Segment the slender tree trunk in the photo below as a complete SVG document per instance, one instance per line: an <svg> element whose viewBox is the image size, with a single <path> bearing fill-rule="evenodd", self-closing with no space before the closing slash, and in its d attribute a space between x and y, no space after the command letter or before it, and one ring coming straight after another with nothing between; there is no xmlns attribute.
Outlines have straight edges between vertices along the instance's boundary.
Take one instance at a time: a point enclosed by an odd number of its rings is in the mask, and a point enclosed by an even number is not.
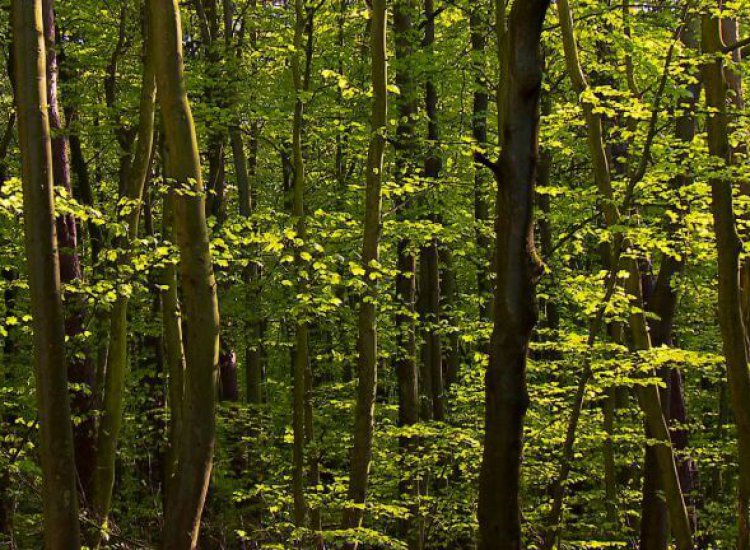
<svg viewBox="0 0 750 550"><path fill-rule="evenodd" d="M738 534L737 549L744 550L750 549L750 528L748 513L750 494L750 372L748 366L747 334L743 320L741 303L739 255L742 247L737 231L733 204L731 180L719 175L713 175L710 179L712 194L712 209L716 236L718 259L719 318L726 361L730 397L738 432L739 462ZM717 54L723 47L719 18L705 14L702 19L702 44L704 53L712 55L703 67L706 106L710 109L707 124L709 153L718 160L716 164L727 165L730 161L729 133L726 102L727 86L723 72L723 59Z"/></svg>
<svg viewBox="0 0 750 550"><path fill-rule="evenodd" d="M451 327L451 331L447 336L447 345L444 350L443 374L446 393L452 384L458 380L461 361L461 351L459 333L457 329L458 321L455 316L459 309L458 283L453 265L453 256L450 250L445 246L441 246L439 250L439 258L441 267L440 272L442 287L442 298L441 312L444 323Z"/></svg>
<svg viewBox="0 0 750 550"><path fill-rule="evenodd" d="M669 431L663 414L657 385L643 387L639 392L639 401L646 420L646 428L651 437L660 441L653 447L657 459L671 521L673 534L679 550L687 550L693 547L691 530L672 451ZM617 227L620 222L620 216L617 205L613 199L612 180L603 137L601 116L590 102L582 102L582 108L586 124L589 149L591 154L595 181L602 199L602 208L607 227ZM573 87L580 96L589 88L580 63L573 28L573 20L568 0L558 0L558 11L566 62ZM634 350L647 350L651 348L651 341L643 312L632 312L629 322ZM640 270L636 258L624 257L621 265L629 274L626 280L626 289L636 304L643 304ZM618 234L612 250L613 264L619 261L620 253L629 249L629 244L622 234ZM630 179L631 185L643 177L647 155L643 155L637 170ZM654 131L652 123L650 134Z"/></svg>
<svg viewBox="0 0 750 550"><path fill-rule="evenodd" d="M1 322L5 329L5 333L0 354L0 387L5 387L10 380L8 367L14 355L16 331L5 321L9 317L14 316L16 307L16 291L12 286L17 276L14 268L6 267L1 270L5 288L3 294L4 308L4 318ZM0 471L0 535L9 545L10 550L15 550L14 529L14 498L12 492L10 473L8 467ZM5 129L0 140L0 192L3 188L8 178L7 155L10 143L14 133L16 115L13 111L9 116ZM9 429L15 423L14 416L6 411L4 406L0 406L0 430ZM7 445L1 445L0 450L7 451ZM15 82L11 80L11 85L15 87ZM7 72L12 73L12 69Z"/></svg>
<svg viewBox="0 0 750 550"><path fill-rule="evenodd" d="M95 425L92 411L95 380L95 367L88 354L71 354L68 360L68 380L72 385L81 386L88 389L74 391L72 401L72 414L82 419L74 428L76 466L80 495L84 501L90 498L91 486L95 460ZM46 59L47 91L50 129L52 133L52 148L55 185L72 195L68 139L64 132L64 123L61 116L58 98L58 79L59 75L56 50L56 27L54 0L42 0ZM78 249L77 223L74 215L68 214L57 217L57 235L60 252L60 275L62 284L70 284L82 280L83 274ZM65 330L68 341L74 343L82 338L84 332L85 314L83 302L72 298L66 310Z"/></svg>
<svg viewBox="0 0 750 550"><path fill-rule="evenodd" d="M264 377L263 352L263 326L261 312L260 278L262 273L260 264L252 258L242 273L246 287L247 313L247 336L245 356L246 364L246 399L248 403L259 405L262 401L262 386ZM259 126L254 122L251 127L250 154L246 161L242 137L238 128L230 130L239 190L239 214L246 219L251 218L254 206L253 193L257 164ZM257 249L251 249L251 254L257 254Z"/></svg>
<svg viewBox="0 0 750 550"><path fill-rule="evenodd" d="M493 172L498 183L495 229L497 242L495 260L496 284L494 302L494 327L490 348L490 359L486 377L486 400L484 450L480 479L478 519L479 518L479 550L521 550L521 519L519 496L524 417L529 401L526 384L526 363L530 336L536 321L535 287L541 272L541 265L535 250L533 212L535 175L538 152L539 104L542 81L542 62L540 44L543 21L549 4L548 0L530 0L513 4L509 18L507 42L498 44L503 70L500 120L502 152ZM496 9L500 17L504 9L504 0L497 0ZM499 35L506 37L502 29L497 29Z"/></svg>
<svg viewBox="0 0 750 550"><path fill-rule="evenodd" d="M320 513L316 510L309 510L304 493L306 484L316 487L319 483L318 462L313 445L312 377L310 353L310 312L302 310L296 322L293 361L293 430L294 434L293 457L293 489L295 524L299 527L305 526L309 517L312 529L320 530ZM292 210L298 238L307 243L307 223L305 205L306 176L305 171L303 133L305 102L303 96L309 90L311 74L313 39L314 8L306 7L304 0L295 0L295 17L294 50L290 61L296 97L293 121L292 152L293 175ZM295 263L298 274L297 296L301 297L309 293L309 282L303 274L306 270L305 248L298 248L295 252ZM308 465L307 483L305 479L305 461Z"/></svg>
<svg viewBox="0 0 750 550"><path fill-rule="evenodd" d="M97 441L96 467L94 477L92 507L97 520L104 523L110 511L115 472L117 442L122 421L124 392L127 369L128 331L127 314L129 299L128 294L120 293L113 306L110 316L110 339L105 376L100 424ZM123 252L118 261L118 266L128 266L131 262L131 250L138 233L143 196L151 163L153 144L155 102L156 92L154 70L148 43L150 39L144 34L144 64L141 89L138 140L133 163L129 166L124 194L121 200L127 204L118 214L121 222L127 227L127 235L119 244Z"/></svg>
<svg viewBox="0 0 750 550"><path fill-rule="evenodd" d="M149 21L153 28L158 97L164 122L164 134L168 156L167 176L172 179L175 211L174 228L180 255L180 270L185 299L185 317L186 321L184 394L182 402L183 429L178 442L176 472L169 482L163 541L165 548L196 548L201 516L211 472L216 427L215 408L219 329L218 306L205 215L205 202L196 134L185 85L182 50L182 32L178 2L174 0L149 0Z"/></svg>
<svg viewBox="0 0 750 550"><path fill-rule="evenodd" d="M414 80L414 54L417 38L413 22L419 11L416 0L397 0L393 8L393 25L395 52L395 80L400 92L395 101L399 116L395 144L396 159L395 176L397 184L401 189L414 177L416 169L416 143L415 128L417 108L417 92ZM416 273L416 258L409 238L400 238L397 247L396 297L398 310L395 319L396 343L397 351L394 363L398 381L399 403L399 426L406 427L419 422L419 395L415 325ZM410 507L411 517L401 522L401 536L406 538L411 549L421 548L422 543L420 529L414 519L418 512L419 484L412 481L410 462L414 456L419 441L413 437L403 436L398 439L404 467L399 485L400 494L414 500ZM399 222L408 220L408 197L400 201L398 206Z"/></svg>
<svg viewBox="0 0 750 550"><path fill-rule="evenodd" d="M647 307L658 317L649 323L653 347L672 345L672 331L678 295L674 287L676 278L681 274L684 263L682 259L670 254L662 256L661 266L651 295L647 300ZM643 501L641 521L641 549L666 550L669 540L669 525L668 512L662 497L657 493L662 490L653 449L647 446L644 468ZM695 108L699 90L697 84L689 84L686 88L687 94L679 100L679 115L676 120L675 135L687 150L695 137ZM668 368L660 375L666 380L668 391L662 392L664 397L668 396L668 405L664 407L666 419L683 425L687 423L682 377L679 370ZM682 489L687 498L695 483L694 465L688 457L677 460L678 472ZM697 25L687 24L680 37L684 46L691 52L697 48ZM671 428L673 447L681 451L687 447L687 431ZM692 179L687 172L676 176L671 182L676 191L691 183ZM667 226L670 234L678 234L682 224L670 221ZM694 530L696 525L694 510L689 517ZM678 204L674 207L678 213L677 218L682 219L679 213L684 207Z"/></svg>
<svg viewBox="0 0 750 550"><path fill-rule="evenodd" d="M492 239L488 233L490 218L490 204L487 198L490 194L491 179L480 163L476 163L474 182L474 215L476 226L476 239L479 257L477 264L477 281L480 300L480 320L489 321L492 313L491 309L492 282L490 276L492 265ZM488 146L487 133L487 119L489 107L489 96L487 84L484 77L484 58L486 54L486 34L489 28L484 11L485 7L477 3L470 14L471 48L475 75L474 84L472 119L472 133L476 148L483 150Z"/></svg>
<svg viewBox="0 0 750 550"><path fill-rule="evenodd" d="M426 397L431 405L431 418L437 421L445 421L445 406L444 385L442 369L442 341L439 329L440 315L440 277L438 245L437 239L433 237L420 249L420 288L422 309L420 313L422 317L423 329L423 351L424 371L429 373L429 393ZM438 102L437 90L428 68L428 74L425 84L425 112L428 120L427 137L428 152L424 162L424 174L428 185L436 183L443 167L439 149ZM435 36L435 10L433 0L425 0L424 4L425 18L425 34L423 45L425 51L431 59ZM433 209L438 207L433 204L429 217L431 221L436 222L438 218Z"/></svg>
<svg viewBox="0 0 750 550"><path fill-rule="evenodd" d="M372 62L372 75L373 93L371 133L366 169L366 189L362 261L367 288L359 306L358 327L358 386L355 412L348 499L357 506L344 509L343 528L355 528L361 525L363 514L362 506L366 500L373 443L374 427L374 412L377 383L377 287L370 275L377 268L381 227L381 188L387 125L387 54L386 50L387 0L372 0L370 23L370 50Z"/></svg>
<svg viewBox="0 0 750 550"><path fill-rule="evenodd" d="M80 548L77 493L74 456L74 446L65 367L65 323L63 313L53 194L54 174L48 106L42 0L13 0L11 5L16 83L15 97L19 128L19 145L21 152L25 227L25 242L31 302L36 390L40 430L40 454L43 480L44 536L46 549L74 550Z"/></svg>
<svg viewBox="0 0 750 550"><path fill-rule="evenodd" d="M307 507L304 491L305 486L304 467L306 441L305 432L305 378L309 363L309 326L302 312L296 323L294 347L292 355L293 369L293 449L292 488L294 504L294 519L297 527L305 527L307 519ZM299 58L302 54L306 20L304 0L294 0L295 16L294 50L290 60L296 98L293 119L292 151L293 173L292 193L293 197L293 205L292 214L294 218L298 237L304 242L307 237L304 204L305 170L302 146L302 131L304 104L300 94L304 93L302 70ZM307 285L299 273L302 269L301 251L295 251L295 262L298 272L297 295L307 292Z"/></svg>
<svg viewBox="0 0 750 550"><path fill-rule="evenodd" d="M162 334L168 377L168 402L169 414L167 460L165 467L165 482L164 501L168 498L168 486L176 472L178 447L183 429L183 407L185 376L185 358L183 342L182 321L178 290L177 266L169 260L159 272ZM164 196L163 225L164 238L171 241L174 209L172 197ZM162 164L167 162L162 156Z"/></svg>

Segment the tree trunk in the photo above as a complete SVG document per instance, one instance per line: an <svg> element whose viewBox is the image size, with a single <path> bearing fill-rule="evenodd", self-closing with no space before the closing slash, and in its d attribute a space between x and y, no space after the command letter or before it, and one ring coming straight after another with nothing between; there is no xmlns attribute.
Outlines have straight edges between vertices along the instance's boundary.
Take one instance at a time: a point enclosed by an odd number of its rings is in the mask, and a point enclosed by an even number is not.
<svg viewBox="0 0 750 550"><path fill-rule="evenodd" d="M113 306L110 316L110 339L105 376L100 424L97 441L96 467L94 477L92 508L98 522L105 523L110 510L114 482L117 442L122 420L125 383L127 369L128 331L127 314L129 299L128 294L120 293ZM126 204L118 214L120 220L127 228L127 233L118 246L124 251L118 259L118 266L130 266L132 243L137 237L140 219L142 201L152 157L156 90L154 71L149 50L149 38L144 34L144 63L140 103L138 141L133 161L128 170L126 187L122 199Z"/></svg>
<svg viewBox="0 0 750 550"><path fill-rule="evenodd" d="M3 294L4 308L4 318L0 322L5 329L5 334L0 355L0 387L6 387L10 380L8 368L15 351L15 330L5 321L9 317L14 316L16 312L16 292L12 285L17 276L14 268L6 267L1 270L5 288ZM0 535L3 541L7 541L11 550L15 550L14 529L14 512L15 500L12 493L11 478L8 467L0 471ZM8 179L7 156L9 146L14 133L16 116L13 111L9 116L7 124L0 141L0 192ZM0 408L0 429L6 429L11 430L15 422L15 415L7 413L3 404ZM1 445L0 450L8 452L8 445Z"/></svg>
<svg viewBox="0 0 750 550"><path fill-rule="evenodd" d="M417 1L413 0L399 0L394 2L393 23L395 54L394 68L396 84L401 92L395 99L399 118L394 146L396 156L395 179L401 189L413 178L416 170L416 143L415 128L417 108L417 92L414 80L414 54L416 43L416 32L413 22L418 13ZM397 349L394 365L398 381L399 408L398 419L400 427L411 426L419 421L419 394L415 329L416 274L417 265L410 238L400 238L397 247L396 301L398 310L395 319L396 345ZM415 500L410 507L411 517L401 522L401 536L407 540L411 550L422 548L420 529L413 517L418 514L419 483L412 481L410 464L418 444L418 438L403 436L398 439L404 467L399 485L401 495ZM404 222L409 218L408 197L400 199L398 206L399 221Z"/></svg>
<svg viewBox="0 0 750 550"><path fill-rule="evenodd" d="M484 450L480 479L478 518L480 550L521 550L521 516L519 500L521 458L523 442L523 422L529 399L526 384L526 364L530 335L536 321L535 287L542 270L535 250L533 213L535 172L538 153L539 105L542 81L542 68L540 44L543 21L549 4L548 0L530 0L513 4L509 18L507 43L498 44L503 70L500 120L502 152L493 172L498 183L495 229L497 241L495 259L496 284L494 302L494 326L490 348L490 359L486 377L486 400ZM504 10L504 0L497 0L496 7L499 17ZM505 38L505 34L500 27L497 33Z"/></svg>
<svg viewBox="0 0 750 550"><path fill-rule="evenodd" d="M672 346L672 333L678 295L674 287L676 277L681 274L684 264L683 260L670 254L664 254L654 288L647 300L648 309L658 317L650 321L649 325L653 347ZM669 525L668 512L662 497L657 493L662 490L652 447L647 447L644 466L643 501L641 523L641 547L645 550L666 550L669 540ZM680 115L676 119L675 136L688 149L695 135L695 107L699 92L698 84L690 84L686 86L687 95L681 97L678 103ZM684 426L687 422L682 379L679 370L667 368L661 375L667 383L668 391L661 393L668 396L668 405L664 407L666 419ZM676 461L682 489L687 498L695 483L694 465L689 458L682 458ZM697 26L689 23L681 33L680 39L689 52L697 49ZM687 432L683 429L671 429L674 448L681 451L687 447ZM692 182L691 174L683 173L676 176L671 183L676 191ZM682 223L670 221L666 226L670 234L677 234L681 228ZM690 514L692 528L696 527L695 514ZM678 204L674 206L678 214L686 207ZM680 416L674 417L673 412Z"/></svg>
<svg viewBox="0 0 750 550"><path fill-rule="evenodd" d="M74 428L76 468L81 497L84 501L90 497L95 461L95 421L92 415L93 399L96 376L95 367L88 353L80 354L68 353L68 379L70 384L87 388L74 390L71 403L73 415L82 419ZM46 58L47 93L50 129L52 133L52 145L54 179L55 185L63 189L72 197L68 139L65 133L58 100L58 79L59 75L56 50L56 27L54 0L43 0L42 4ZM82 280L83 276L78 249L77 221L72 214L57 217L57 236L60 253L60 275L62 284L70 284ZM66 308L65 332L69 343L74 344L82 338L85 331L85 311L83 303L71 295L70 303Z"/></svg>
<svg viewBox="0 0 750 550"><path fill-rule="evenodd" d="M693 548L691 531L687 513L677 474L668 428L663 414L657 385L643 387L639 392L639 401L646 420L646 428L652 438L661 441L653 447L660 471L674 536L679 550L687 550ZM617 227L620 222L620 215L613 195L611 174L603 136L601 115L595 111L593 104L583 101L582 108L586 125L589 150L591 154L595 181L602 200L602 208L607 227ZM573 20L568 0L558 0L559 21L563 37L564 53L568 70L574 90L581 96L589 87L580 63L573 28ZM642 307L643 301L640 272L637 261L631 257L623 257L621 266L628 272L626 289L634 302ZM651 348L651 342L643 312L633 312L629 320L634 350L647 350ZM629 249L629 244L622 234L618 232L611 253L613 265L620 260L620 253ZM638 170L630 179L630 186L644 176L646 155L641 158Z"/></svg>
<svg viewBox="0 0 750 550"><path fill-rule="evenodd" d="M492 312L491 299L493 285L490 276L492 265L492 239L488 233L490 218L490 205L487 198L490 194L491 179L480 163L477 162L474 179L474 215L476 227L476 239L479 257L477 261L477 280L480 303L480 320L489 322ZM489 96L487 83L484 77L484 58L486 54L486 34L489 26L483 11L485 7L478 4L474 6L470 16L471 49L475 75L473 98L472 123L472 135L477 149L484 150L487 146L487 115L489 108Z"/></svg>
<svg viewBox="0 0 750 550"><path fill-rule="evenodd" d="M264 375L263 354L263 326L261 314L261 298L260 291L261 265L252 257L243 272L243 279L246 286L247 314L247 335L245 356L246 364L246 399L248 403L259 405L262 401L262 387ZM238 126L230 130L235 168L237 174L239 197L239 214L247 220L251 217L255 203L253 199L254 185L257 167L258 140L259 126L254 122L251 127L250 148L249 158L246 159L242 137ZM257 249L251 249L251 254L257 254Z"/></svg>
<svg viewBox="0 0 750 550"><path fill-rule="evenodd" d="M387 105L386 0L372 0L370 23L370 50L372 61L372 75L373 93L371 133L366 169L366 190L362 258L362 267L365 271L364 280L367 286L360 302L358 318L358 386L355 412L348 499L357 506L345 509L343 519L343 528L356 528L361 525L368 486L373 443L375 398L377 385L377 291L376 284L370 276L378 266L381 225L381 187L387 124ZM350 547L357 548L353 542Z"/></svg>
<svg viewBox="0 0 750 550"><path fill-rule="evenodd" d="M742 314L739 275L740 271L739 258L742 246L737 231L733 206L732 185L730 180L720 175L713 175L710 179L712 194L712 208L718 255L718 311L727 369L727 374L731 401L738 433L739 461L738 534L737 549L744 550L750 549L750 526L748 517L750 494L750 374L748 366L747 336ZM723 47L719 18L705 14L702 19L702 41L703 51L712 56L703 67L706 106L710 111L707 121L709 153L722 164L730 164L729 133L726 102L727 86L723 73L723 58L717 55Z"/></svg>
<svg viewBox="0 0 750 550"><path fill-rule="evenodd" d="M65 367L65 323L63 313L53 194L54 175L48 105L44 35L41 0L14 0L11 5L15 71L17 83L15 96L19 128L19 145L21 152L25 227L25 242L31 302L36 390L40 430L40 454L43 482L44 534L45 548L65 550L80 548L77 493L74 454L74 446Z"/></svg>
<svg viewBox="0 0 750 550"><path fill-rule="evenodd" d="M429 242L420 249L420 289L422 308L420 312L423 325L423 348L424 371L429 373L429 393L426 397L431 405L431 418L441 422L445 420L445 406L444 385L442 369L442 341L439 329L440 315L440 277L438 243L436 238L431 237ZM438 117L438 101L437 90L428 69L428 74L425 84L425 111L428 123L427 134L427 144L428 152L424 162L424 174L427 185L435 184L439 178L442 167L440 152ZM423 45L427 55L431 57L435 38L435 10L433 0L425 0L424 4L425 18L425 34ZM434 210L437 205L428 206L430 220L435 222L439 219Z"/></svg>
<svg viewBox="0 0 750 550"><path fill-rule="evenodd" d="M163 538L164 548L196 548L201 516L211 471L216 428L215 409L219 336L219 313L205 215L205 202L196 134L185 85L182 50L182 31L177 0L149 0L149 20L153 28L158 96L164 123L164 134L168 156L167 175L173 182L175 236L180 252L180 270L185 299L185 321L186 328L184 393L182 404L183 429L177 444L177 462L175 474L169 481Z"/></svg>

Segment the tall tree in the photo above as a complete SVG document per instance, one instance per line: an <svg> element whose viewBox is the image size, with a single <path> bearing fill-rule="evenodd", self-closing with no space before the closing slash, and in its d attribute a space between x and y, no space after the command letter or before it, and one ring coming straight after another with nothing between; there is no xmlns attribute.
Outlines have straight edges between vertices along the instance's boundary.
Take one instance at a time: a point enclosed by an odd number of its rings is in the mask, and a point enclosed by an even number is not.
<svg viewBox="0 0 750 550"><path fill-rule="evenodd" d="M498 184L495 225L496 232L494 319L489 364L485 379L486 402L484 448L480 478L479 507L479 549L520 550L522 544L519 496L524 417L529 401L526 382L526 365L529 341L536 321L535 287L541 272L541 264L535 251L533 214L535 175L538 154L539 106L543 72L540 43L543 23L549 4L549 0L532 0L513 4L508 20L507 36L501 29L496 29L503 41L497 45L503 70L501 77L501 153L498 163L490 163ZM497 0L498 22L504 25L505 0Z"/></svg>
<svg viewBox="0 0 750 550"><path fill-rule="evenodd" d="M93 510L98 520L105 522L109 513L115 474L115 465L117 442L122 420L125 383L127 369L128 329L127 317L129 298L127 294L123 293L117 297L110 316L110 338L103 394L102 409L97 442L96 468L94 473ZM120 241L121 254L118 260L118 266L129 266L131 262L133 242L138 234L144 189L151 163L153 144L156 91L152 54L149 50L148 23L144 35L144 53L138 133L135 153L127 171L125 188L122 190L120 220L126 227L126 233Z"/></svg>
<svg viewBox="0 0 750 550"><path fill-rule="evenodd" d="M429 410L426 416L437 421L445 421L445 407L444 384L442 368L442 342L439 328L441 296L438 238L431 236L428 242L420 248L420 312L424 327L422 356L425 399ZM427 185L436 185L442 169L442 159L440 153L437 89L432 76L432 70L428 70L424 86L425 94L425 113L427 117L427 152L424 162L424 174ZM435 9L433 0L424 0L425 22L425 34L423 44L428 59L432 59L432 50L435 40ZM429 213L427 217L431 222L437 222L439 217L435 211L437 205L426 205Z"/></svg>
<svg viewBox="0 0 750 550"><path fill-rule="evenodd" d="M747 335L743 319L739 276L740 272L739 258L742 246L737 230L732 195L732 182L719 171L730 163L730 153L727 110L727 83L725 79L723 58L720 54L724 47L721 35L720 19L712 12L702 16L701 29L703 51L710 56L703 67L703 79L706 105L710 112L707 118L707 128L709 153L716 158L716 173L710 177L713 215L718 257L718 309L731 401L737 427L739 464L738 527L737 549L744 550L750 548L750 444L750 371L748 365Z"/></svg>
<svg viewBox="0 0 750 550"><path fill-rule="evenodd" d="M673 331L679 295L677 291L678 278L686 266L681 253L666 253L662 256L660 268L651 292L647 292L646 301L648 308L656 317L650 320L650 330L654 347L673 345ZM648 447L644 467L643 499L641 523L641 546L643 550L654 549L666 549L669 541L669 524L668 511L660 494L659 474L653 448ZM666 417L679 426L672 429L672 440L676 450L685 451L687 444L687 422L683 378L682 373L677 369L667 367L660 374L666 381L665 402ZM678 101L679 114L675 121L675 136L684 148L680 157L686 162L696 132L695 109L700 90L699 84L691 82L690 60L686 59L683 65L687 75L686 93ZM678 461L678 471L683 492L688 495L695 485L692 459L683 456ZM688 55L697 49L698 21L688 23L679 35ZM687 167L684 172L677 175L671 181L672 188L678 192L693 181ZM683 227L682 216L676 220L670 216L667 225L670 233L678 234ZM683 212L687 205L677 203L673 208L675 212ZM693 513L691 520L695 529L695 517Z"/></svg>
<svg viewBox="0 0 750 550"><path fill-rule="evenodd" d="M474 87L472 109L472 136L478 150L484 151L488 144L487 122L489 107L489 92L484 69L486 53L486 36L489 25L485 6L478 2L473 6L470 16L470 30L472 65L474 73ZM489 198L490 179L480 163L476 163L474 179L474 218L476 226L476 241L480 256L477 260L477 283L480 296L480 319L489 322L491 315L491 304L492 284L490 274L492 267L492 241L488 233L491 214Z"/></svg>
<svg viewBox="0 0 750 550"><path fill-rule="evenodd" d="M396 158L395 165L395 179L400 188L404 190L416 172L416 149L417 89L415 79L415 52L417 45L417 31L414 23L418 13L418 3L414 0L399 0L393 3L393 30L395 50L394 70L396 83L400 92L394 100L398 113L398 122L394 144ZM397 266L396 287L397 313L395 318L396 342L397 349L394 364L398 381L399 407L398 420L401 427L411 426L419 422L419 387L415 330L416 258L410 237L402 236L397 245ZM419 493L419 484L411 480L411 468L405 466L399 488L401 493L417 500ZM414 459L417 443L416 437L400 436L399 443L404 465L408 465ZM421 545L420 535L412 517L402 522L403 534L409 541L411 548L417 548ZM409 196L400 199L398 206L399 222L409 222ZM411 507L412 516L417 513L417 506L415 502Z"/></svg>
<svg viewBox="0 0 750 550"><path fill-rule="evenodd" d="M83 499L89 499L95 460L95 427L92 406L96 377L95 366L86 350L82 353L68 353L68 379L75 389L72 402L73 414L81 418L74 429L75 450L77 476ZM69 142L65 132L59 99L59 70L57 58L57 29L54 0L43 0L42 4L46 58L46 75L49 121L52 137L53 168L55 185L72 197ZM60 276L63 284L75 284L84 278L80 259L77 220L72 214L64 214L57 217L57 232L60 249ZM66 336L72 345L83 337L85 332L85 316L84 303L70 292L66 313L65 328Z"/></svg>
<svg viewBox="0 0 750 550"><path fill-rule="evenodd" d="M46 549L75 549L80 548L73 436L67 386L65 347L65 333L53 194L54 174L48 106L44 34L41 0L13 0L12 5L12 25L16 82L15 96L19 130L19 143L22 161L23 205L26 223L25 240L33 321L34 359L40 430L40 454L43 477L44 537Z"/></svg>
<svg viewBox="0 0 750 550"><path fill-rule="evenodd" d="M306 188L303 129L305 109L305 97L310 88L313 48L313 30L315 7L305 6L304 0L295 0L295 21L294 48L291 59L291 65L295 96L292 143L293 187L292 212L298 237L304 244L295 251L295 260L298 281L297 295L302 304L306 303L301 298L309 292L305 269L307 250L307 224L305 202ZM309 511L304 494L305 478L304 469L306 454L309 464L308 481L310 485L317 486L319 482L317 460L312 451L305 453L313 438L312 381L310 350L310 312L303 309L296 320L293 359L293 423L294 437L293 460L293 489L295 509L295 521L298 526L304 526ZM320 529L320 519L317 510L310 514L314 529Z"/></svg>
<svg viewBox="0 0 750 550"><path fill-rule="evenodd" d="M166 173L171 182L174 199L174 230L180 253L180 271L185 300L185 363L184 396L181 405L184 428L176 445L177 464L174 475L168 482L168 496L163 536L163 546L171 548L196 548L200 526L200 520L211 471L216 427L215 412L219 335L218 305L205 216L205 201L196 133L186 89L183 63L181 22L178 2L174 0L149 0L149 21L153 28L158 97L164 124L164 136L168 157Z"/></svg>
<svg viewBox="0 0 750 550"><path fill-rule="evenodd" d="M639 403L644 415L646 430L650 437L660 442L653 447L672 524L672 529L678 548L685 550L693 548L691 528L678 476L668 427L663 412L657 384L650 384L639 389L638 393ZM612 176L603 133L602 116L590 101L582 101L581 105L586 125L588 150L591 156L595 183L602 201L601 209L607 228L617 228L621 221L620 213L613 191ZM625 289L634 305L628 319L631 336L631 347L638 352L650 350L652 346L645 315L643 311L644 303L639 263L634 253L629 252L630 242L623 233L618 231L608 254L612 268L627 271ZM559 0L558 12L567 69L574 89L581 97L590 89L581 65L573 25L573 18L568 0ZM659 112L659 103L665 87L667 73L674 49L674 42L669 48L665 63L665 69L656 92L656 106L652 112L643 151L635 168L629 176L628 185L623 202L625 211L631 208L634 189L646 173L651 144L654 138Z"/></svg>
<svg viewBox="0 0 750 550"><path fill-rule="evenodd" d="M363 232L362 265L366 287L365 294L361 299L358 317L358 381L354 423L354 437L352 450L348 498L353 505L344 509L343 528L358 528L361 524L368 487L373 444L375 401L377 382L378 350L377 339L376 277L370 277L379 267L379 245L381 229L381 188L387 125L387 56L386 41L387 13L386 0L373 0L370 9L370 49L372 64L371 72L373 91L371 118L371 134L367 157L364 226Z"/></svg>

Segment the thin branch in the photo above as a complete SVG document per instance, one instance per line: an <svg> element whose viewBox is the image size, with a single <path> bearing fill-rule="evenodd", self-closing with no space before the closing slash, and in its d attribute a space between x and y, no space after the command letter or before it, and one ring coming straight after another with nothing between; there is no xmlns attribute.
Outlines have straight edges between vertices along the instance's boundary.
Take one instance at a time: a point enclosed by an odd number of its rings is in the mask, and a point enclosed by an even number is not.
<svg viewBox="0 0 750 550"><path fill-rule="evenodd" d="M748 37L735 43L730 45L726 45L721 49L722 53L730 53L736 50L744 47L750 45L750 37Z"/></svg>

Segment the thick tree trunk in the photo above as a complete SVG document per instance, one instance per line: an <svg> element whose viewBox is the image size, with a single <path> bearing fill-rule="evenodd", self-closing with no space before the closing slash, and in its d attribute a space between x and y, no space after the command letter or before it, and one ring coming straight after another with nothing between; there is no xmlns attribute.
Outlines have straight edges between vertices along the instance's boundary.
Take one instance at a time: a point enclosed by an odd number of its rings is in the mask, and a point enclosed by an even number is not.
<svg viewBox="0 0 750 550"><path fill-rule="evenodd" d="M727 367L727 375L732 406L738 433L739 461L738 534L737 549L744 550L750 549L750 526L748 517L750 496L750 372L748 366L747 334L743 319L739 276L740 272L739 257L742 247L737 231L733 203L731 181L720 175L715 175L710 178L712 193L712 208L717 245L718 263L719 318ZM729 134L726 102L727 86L723 72L723 59L716 54L723 48L719 19L705 14L702 19L702 44L704 52L712 55L703 68L706 105L711 111L707 119L709 153L722 164L730 164Z"/></svg>
<svg viewBox="0 0 750 550"><path fill-rule="evenodd" d="M19 146L21 151L25 228L25 242L31 301L35 373L40 432L39 443L43 482L44 534L45 548L65 550L80 548L77 493L74 454L74 446L65 367L65 323L63 313L53 194L54 175L47 93L45 50L41 0L13 0L12 5L12 24L15 73L17 82L15 96L19 127Z"/></svg>
<svg viewBox="0 0 750 550"><path fill-rule="evenodd" d="M519 497L524 418L529 399L526 384L526 364L530 335L536 321L535 289L541 266L535 250L533 213L535 172L538 154L539 104L542 81L542 67L540 45L542 26L549 3L545 0L530 0L513 4L509 18L507 43L498 45L504 70L500 120L504 121L501 130L502 153L494 171L498 186L495 228L497 241L495 259L496 284L494 303L494 328L491 341L489 366L486 375L486 401L484 451L480 479L479 504L479 550L521 550L521 518ZM498 0L496 10L504 10L504 0Z"/></svg>
<svg viewBox="0 0 750 550"><path fill-rule="evenodd" d="M196 548L201 516L211 471L216 428L215 409L219 336L219 313L205 215L205 202L197 140L185 84L182 51L182 32L178 2L174 0L149 0L149 21L153 28L158 96L164 123L164 134L168 156L167 175L173 182L175 236L180 252L180 270L185 299L185 323L186 327L184 393L182 404L183 429L177 444L177 462L175 474L169 481L163 538L164 548Z"/></svg>
<svg viewBox="0 0 750 550"><path fill-rule="evenodd" d="M367 494L374 433L374 412L377 383L377 287L370 275L376 267L379 257L379 244L381 229L381 188L387 125L387 71L386 32L387 23L386 6L387 0L371 0L370 39L373 93L371 133L366 169L366 191L362 259L362 267L365 272L366 291L360 302L358 320L358 386L355 412L348 499L357 506L344 510L343 528L355 528L360 526L363 516L362 506L365 502Z"/></svg>

